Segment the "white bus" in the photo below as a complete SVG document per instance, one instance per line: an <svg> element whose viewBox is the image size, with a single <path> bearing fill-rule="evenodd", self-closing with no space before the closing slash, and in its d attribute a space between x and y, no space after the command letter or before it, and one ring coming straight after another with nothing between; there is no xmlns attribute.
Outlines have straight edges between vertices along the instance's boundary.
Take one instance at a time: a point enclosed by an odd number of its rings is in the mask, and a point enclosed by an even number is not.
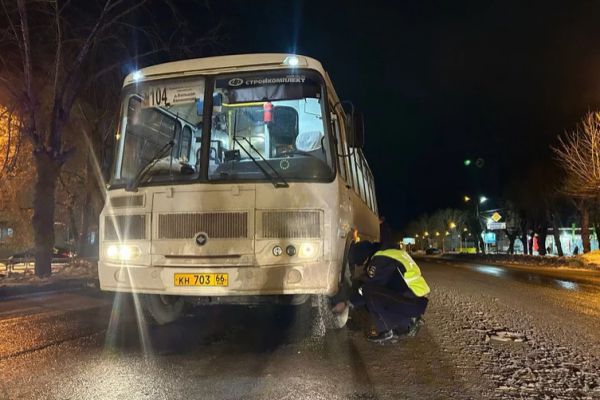
<svg viewBox="0 0 600 400"><path fill-rule="evenodd" d="M269 302L300 304L310 298L328 302L329 327L343 327L347 318L344 295L349 273L346 258L350 243L360 237L376 241L380 235L373 176L362 153L362 118L347 116L321 63L308 57L282 54L253 54L185 60L148 67L128 75L124 82L120 121L116 137L114 164L100 221L99 277L102 290L137 293L146 315L157 324L168 323L180 317L186 304L247 304Z"/></svg>

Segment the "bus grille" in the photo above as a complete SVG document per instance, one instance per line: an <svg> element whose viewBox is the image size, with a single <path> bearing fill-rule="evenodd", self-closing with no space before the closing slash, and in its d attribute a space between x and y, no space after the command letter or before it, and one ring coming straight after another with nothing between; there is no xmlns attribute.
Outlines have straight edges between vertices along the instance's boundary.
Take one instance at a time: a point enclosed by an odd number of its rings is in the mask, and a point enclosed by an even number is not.
<svg viewBox="0 0 600 400"><path fill-rule="evenodd" d="M262 238L321 238L321 229L320 212L316 211L270 211L262 213Z"/></svg>
<svg viewBox="0 0 600 400"><path fill-rule="evenodd" d="M140 207L144 205L144 195L135 195L133 196L122 196L114 197L110 198L110 204L113 208L134 207Z"/></svg>
<svg viewBox="0 0 600 400"><path fill-rule="evenodd" d="M245 212L224 212L222 213L196 213L162 214L158 216L158 239L188 239L192 238L199 232L205 232L209 238L244 238L248 236L248 214Z"/></svg>
<svg viewBox="0 0 600 400"><path fill-rule="evenodd" d="M105 216L104 239L107 240L138 240L146 238L146 220L145 215L119 215L115 216Z"/></svg>

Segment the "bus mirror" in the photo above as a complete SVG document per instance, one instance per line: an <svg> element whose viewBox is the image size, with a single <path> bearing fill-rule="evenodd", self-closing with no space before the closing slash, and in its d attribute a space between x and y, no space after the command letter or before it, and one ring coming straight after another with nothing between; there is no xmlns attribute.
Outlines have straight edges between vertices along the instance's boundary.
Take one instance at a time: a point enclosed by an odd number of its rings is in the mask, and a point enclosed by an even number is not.
<svg viewBox="0 0 600 400"><path fill-rule="evenodd" d="M353 111L348 117L349 121L348 128L350 134L348 138L348 143L350 147L357 148L362 148L364 145L364 123L363 114L357 111Z"/></svg>

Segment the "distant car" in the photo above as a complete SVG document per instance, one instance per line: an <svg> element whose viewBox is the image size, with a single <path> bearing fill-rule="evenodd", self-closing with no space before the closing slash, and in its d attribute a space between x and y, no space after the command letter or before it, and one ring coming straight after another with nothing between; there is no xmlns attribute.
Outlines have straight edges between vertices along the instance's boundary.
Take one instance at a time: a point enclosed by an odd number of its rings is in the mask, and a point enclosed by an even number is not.
<svg viewBox="0 0 600 400"><path fill-rule="evenodd" d="M441 251L439 249L435 248L429 248L424 252L428 255L442 254L441 253Z"/></svg>
<svg viewBox="0 0 600 400"><path fill-rule="evenodd" d="M58 247L54 246L52 250L53 255L51 263L57 264L69 262L74 255L74 253L68 249L63 247ZM35 258L35 253L34 249L29 249L20 253L16 253L10 256L8 260L10 264L18 264L30 262L33 262Z"/></svg>

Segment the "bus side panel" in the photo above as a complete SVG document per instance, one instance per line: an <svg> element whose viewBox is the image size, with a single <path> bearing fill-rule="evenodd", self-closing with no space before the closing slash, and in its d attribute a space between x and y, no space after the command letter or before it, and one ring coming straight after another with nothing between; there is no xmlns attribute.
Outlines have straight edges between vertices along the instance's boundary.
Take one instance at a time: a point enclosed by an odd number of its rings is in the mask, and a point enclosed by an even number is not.
<svg viewBox="0 0 600 400"><path fill-rule="evenodd" d="M356 193L352 192L351 197L352 201L353 219L354 226L358 231L359 236L362 240L379 241L380 237L379 228L379 220L377 216Z"/></svg>

